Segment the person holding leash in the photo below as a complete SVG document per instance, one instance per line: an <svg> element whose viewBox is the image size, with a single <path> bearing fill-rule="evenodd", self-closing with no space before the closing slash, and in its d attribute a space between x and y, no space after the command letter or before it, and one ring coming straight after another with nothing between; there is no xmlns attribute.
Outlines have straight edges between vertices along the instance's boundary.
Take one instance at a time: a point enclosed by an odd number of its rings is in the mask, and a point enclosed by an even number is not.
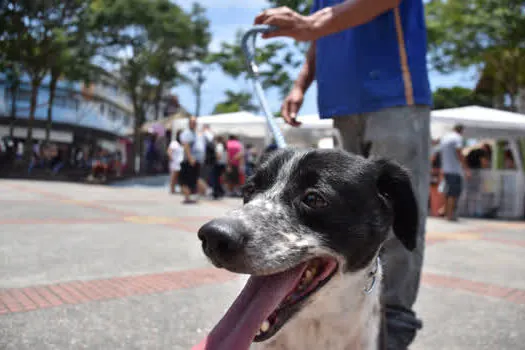
<svg viewBox="0 0 525 350"><path fill-rule="evenodd" d="M281 113L286 122L294 126L300 125L296 118L307 90L313 81L317 80L318 92L317 100L320 118L333 118L335 127L340 131L345 149L350 152L361 154L368 153L396 160L412 172L413 185L418 196L420 211L420 221L418 245L414 252L407 252L392 234L385 244L382 256L385 267L383 294L386 316L387 348L391 350L408 349L422 325L412 309L418 293L423 260L426 220L430 175L430 108L432 101L427 68L426 53L427 42L423 0L314 0L310 16L303 16L286 7L275 8L264 11L255 18L255 24L276 26L276 30L263 34L263 38L288 37L303 42L311 42L304 65L288 96L283 103Z"/></svg>

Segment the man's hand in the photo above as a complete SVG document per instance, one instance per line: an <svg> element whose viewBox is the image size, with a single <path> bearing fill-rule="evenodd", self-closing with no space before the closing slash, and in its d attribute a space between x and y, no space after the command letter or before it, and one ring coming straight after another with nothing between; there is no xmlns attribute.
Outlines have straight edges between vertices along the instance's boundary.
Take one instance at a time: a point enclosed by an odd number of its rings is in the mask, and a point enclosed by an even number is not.
<svg viewBox="0 0 525 350"><path fill-rule="evenodd" d="M196 162L196 160L192 157L191 156L188 160L189 164L193 167L195 166Z"/></svg>
<svg viewBox="0 0 525 350"><path fill-rule="evenodd" d="M298 41L311 41L317 39L314 28L313 21L310 16L303 16L287 7L281 7L270 9L264 11L255 18L254 24L258 25L262 24L275 26L279 29L263 34L263 38L270 38L284 36L292 38Z"/></svg>
<svg viewBox="0 0 525 350"><path fill-rule="evenodd" d="M281 114L286 123L295 127L301 126L301 122L297 121L296 118L297 114L301 107L304 99L304 93L300 88L294 87L284 101L281 110Z"/></svg>

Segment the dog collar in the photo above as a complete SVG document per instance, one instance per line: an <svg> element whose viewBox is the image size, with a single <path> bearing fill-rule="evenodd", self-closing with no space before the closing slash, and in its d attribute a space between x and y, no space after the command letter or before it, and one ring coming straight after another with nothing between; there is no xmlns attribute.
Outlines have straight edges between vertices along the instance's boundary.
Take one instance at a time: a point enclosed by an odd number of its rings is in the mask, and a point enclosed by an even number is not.
<svg viewBox="0 0 525 350"><path fill-rule="evenodd" d="M371 271L369 273L368 278L368 282L364 289L364 293L366 294L370 294L373 290L374 289L377 282L377 276L379 269L380 264L380 260L379 255L376 259L375 268Z"/></svg>

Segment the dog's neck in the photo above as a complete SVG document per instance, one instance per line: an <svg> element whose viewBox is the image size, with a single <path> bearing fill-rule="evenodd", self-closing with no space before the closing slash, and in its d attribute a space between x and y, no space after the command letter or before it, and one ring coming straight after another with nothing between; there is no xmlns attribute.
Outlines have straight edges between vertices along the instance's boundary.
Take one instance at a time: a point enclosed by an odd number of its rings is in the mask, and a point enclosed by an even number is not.
<svg viewBox="0 0 525 350"><path fill-rule="evenodd" d="M316 294L312 298L311 302L302 309L299 314L288 322L274 338L265 343L257 344L253 349L275 350L317 349L338 350L377 350L379 336L381 315L380 300L380 283L382 271L378 257L366 269L353 273L345 273L334 276L331 281Z"/></svg>

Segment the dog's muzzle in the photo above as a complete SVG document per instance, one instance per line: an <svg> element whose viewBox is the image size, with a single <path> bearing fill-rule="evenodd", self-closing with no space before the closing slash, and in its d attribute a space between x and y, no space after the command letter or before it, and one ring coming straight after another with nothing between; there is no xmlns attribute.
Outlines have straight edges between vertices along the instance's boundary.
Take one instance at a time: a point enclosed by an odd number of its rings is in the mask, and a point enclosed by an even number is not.
<svg viewBox="0 0 525 350"><path fill-rule="evenodd" d="M219 218L211 221L202 226L198 232L198 236L202 243L202 249L215 266L229 268L235 270L234 265L242 256L248 235L248 232L243 223L239 220L231 218Z"/></svg>

